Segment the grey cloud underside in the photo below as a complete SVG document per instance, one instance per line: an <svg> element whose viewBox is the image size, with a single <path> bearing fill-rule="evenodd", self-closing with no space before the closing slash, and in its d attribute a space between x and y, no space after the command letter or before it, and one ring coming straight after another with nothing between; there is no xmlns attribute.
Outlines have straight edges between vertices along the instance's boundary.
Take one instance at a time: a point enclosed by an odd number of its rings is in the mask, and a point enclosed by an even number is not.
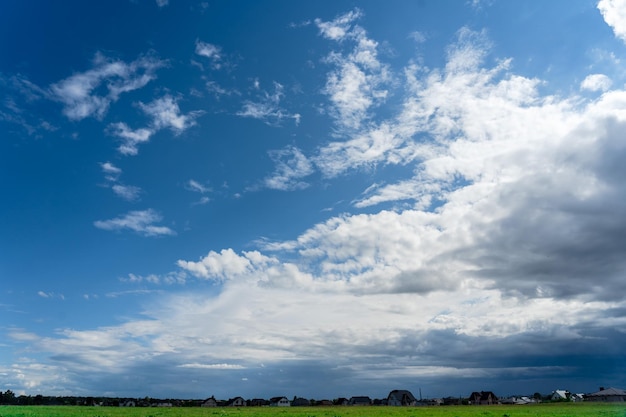
<svg viewBox="0 0 626 417"><path fill-rule="evenodd" d="M406 332L392 339L363 345L334 343L331 336L323 348L303 343L298 349L299 359L276 362L238 360L238 369L209 369L181 367L180 354L166 353L158 356L158 367L154 363L155 358L140 358L124 364L126 377L121 378L117 372L83 373L75 368L79 363L88 368L93 362L78 353L53 356L53 362L63 366L78 386L95 384L114 395L135 395L138 386L152 385L154 380L162 381L153 387L154 395L205 397L209 395L227 396L242 395L247 398L278 395L311 395L310 376L326 382L323 388L316 388L316 398L359 395L385 396L388 390L401 386L421 386L429 390L431 395L452 395L471 386L493 387L503 395L520 390L526 394L529 386L537 390L550 390L550 384L570 383L573 389L579 389L576 380L601 375L607 381L619 380L626 358L616 345L626 342L625 334L612 330L586 330L580 325L587 338L576 341L558 336L559 329L555 328L503 338L496 343L491 337L460 335L452 331ZM220 358L214 358L207 363L220 363ZM606 340L612 340L615 346L606 346ZM190 380L195 381L195 389L188 386ZM497 379L498 387L492 386ZM209 353L211 346L205 347Z"/></svg>

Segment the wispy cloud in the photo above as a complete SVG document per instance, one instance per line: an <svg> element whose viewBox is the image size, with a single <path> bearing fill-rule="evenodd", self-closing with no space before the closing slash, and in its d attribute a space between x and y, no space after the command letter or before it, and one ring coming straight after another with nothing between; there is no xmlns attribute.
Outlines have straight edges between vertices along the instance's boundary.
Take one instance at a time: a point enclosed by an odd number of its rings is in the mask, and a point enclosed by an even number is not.
<svg viewBox="0 0 626 417"><path fill-rule="evenodd" d="M162 220L162 216L152 209L140 211L132 211L120 217L107 220L99 220L94 222L94 226L101 229L112 231L131 230L145 236L149 236L172 235L176 234L173 230L167 227L154 225Z"/></svg>
<svg viewBox="0 0 626 417"><path fill-rule="evenodd" d="M50 98L49 92L33 83L21 74L6 77L0 73L0 94L4 97L0 103L0 120L21 126L29 135L40 137L43 133L57 130L56 126L40 116L36 110L36 106L41 104L42 99L46 99Z"/></svg>
<svg viewBox="0 0 626 417"><path fill-rule="evenodd" d="M201 111L192 111L186 114L181 114L177 101L170 94L155 100L147 104L141 103L138 104L145 114L152 117L152 127L154 131L166 128L171 129L175 134L179 134L190 127L195 125L195 118L204 113Z"/></svg>
<svg viewBox="0 0 626 417"><path fill-rule="evenodd" d="M126 185L119 182L119 179L122 173L122 170L114 165L110 162L106 162L100 164L106 180L108 181L107 186L110 186L114 193L118 196L128 201L137 201L142 191L140 187Z"/></svg>
<svg viewBox="0 0 626 417"><path fill-rule="evenodd" d="M82 73L77 73L50 86L50 96L64 105L63 113L71 120L79 120L89 117L102 118L108 110L111 103L117 101L120 95L143 87L156 78L156 71L165 66L166 62L152 55L141 56L136 60L129 63L109 58L99 53L94 58L92 68ZM105 90L105 94L97 94L103 89Z"/></svg>
<svg viewBox="0 0 626 417"><path fill-rule="evenodd" d="M155 0L158 7L161 8L167 6L169 4L169 0Z"/></svg>
<svg viewBox="0 0 626 417"><path fill-rule="evenodd" d="M205 185L195 180L191 179L185 184L185 188L190 191L202 194L199 200L193 203L193 205L202 205L206 204L210 202L210 198L208 196L204 195L213 191L211 187Z"/></svg>
<svg viewBox="0 0 626 417"><path fill-rule="evenodd" d="M309 185L301 179L312 174L314 170L313 164L299 149L294 146L290 146L281 150L275 150L270 152L270 156L274 162L276 167L274 173L268 177L264 179L264 184L267 188L286 191L306 188Z"/></svg>
<svg viewBox="0 0 626 417"><path fill-rule="evenodd" d="M57 298L63 300L65 300L65 296L63 294L59 294L52 292L39 291L38 290L37 295L43 298Z"/></svg>
<svg viewBox="0 0 626 417"><path fill-rule="evenodd" d="M195 53L198 55L208 59L212 68L215 69L220 69L222 65L222 56L221 47L208 43L196 40Z"/></svg>
<svg viewBox="0 0 626 417"><path fill-rule="evenodd" d="M237 369L235 370L242 369L246 369L244 366L236 364L230 364L226 363L214 364L191 363L183 364L178 366L182 368L206 369L230 370Z"/></svg>
<svg viewBox="0 0 626 417"><path fill-rule="evenodd" d="M287 111L280 106L280 102L284 95L284 88L280 83L274 82L274 93L269 93L263 90L260 97L257 101L245 101L241 110L235 114L239 116L252 118L261 120L270 125L279 125L283 119L293 119L297 126L300 121L301 115L297 113L291 113Z"/></svg>
<svg viewBox="0 0 626 417"><path fill-rule="evenodd" d="M132 284L146 283L158 285L159 284L184 284L186 280L187 274L183 271L176 271L163 275L150 274L145 276L131 273L129 273L127 277L121 277L119 281Z"/></svg>
<svg viewBox="0 0 626 417"><path fill-rule="evenodd" d="M191 191L197 192L202 194L211 192L212 188L209 187L204 185L197 181L192 179L190 179L186 184L186 188Z"/></svg>
<svg viewBox="0 0 626 417"><path fill-rule="evenodd" d="M105 162L100 164L103 172L107 175L107 179L114 181L117 180L122 173L122 170L110 162Z"/></svg>
<svg viewBox="0 0 626 417"><path fill-rule="evenodd" d="M155 100L147 104L140 102L137 105L142 111L152 119L150 125L146 127L135 129L131 129L126 123L120 122L110 124L107 129L110 134L123 140L117 150L124 155L136 155L138 152L138 144L147 143L154 134L160 130L168 128L178 135L182 133L189 128L195 125L195 119L203 113L202 111L192 111L186 114L182 114L179 107L176 99L169 95L163 97Z"/></svg>
<svg viewBox="0 0 626 417"><path fill-rule="evenodd" d="M118 148L119 152L124 155L136 155L138 152L138 146L139 144L148 142L154 131L148 128L141 128L134 130L129 127L126 123L119 122L110 124L107 129L109 133L122 139L122 142Z"/></svg>
<svg viewBox="0 0 626 417"><path fill-rule="evenodd" d="M124 199L128 201L134 201L138 200L141 193L141 188L134 186L125 185L121 184L115 184L111 187L115 194Z"/></svg>

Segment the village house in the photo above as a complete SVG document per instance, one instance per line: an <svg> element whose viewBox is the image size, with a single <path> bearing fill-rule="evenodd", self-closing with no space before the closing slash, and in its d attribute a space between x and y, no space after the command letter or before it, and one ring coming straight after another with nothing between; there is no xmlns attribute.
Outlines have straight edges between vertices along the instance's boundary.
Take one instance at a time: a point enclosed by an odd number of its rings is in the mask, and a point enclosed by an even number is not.
<svg viewBox="0 0 626 417"><path fill-rule="evenodd" d="M470 396L468 400L470 405L491 405L499 403L498 399L494 393L490 391L483 391L479 392L473 392Z"/></svg>
<svg viewBox="0 0 626 417"><path fill-rule="evenodd" d="M269 405L273 407L288 407L291 405L289 400L285 397L274 397L270 399L270 403Z"/></svg>
<svg viewBox="0 0 626 417"><path fill-rule="evenodd" d="M366 396L352 396L349 401L349 405L360 406L362 406L367 405L367 406L371 405L371 401L370 397Z"/></svg>
<svg viewBox="0 0 626 417"><path fill-rule="evenodd" d="M217 407L218 403L214 396L213 396L205 400L201 405L201 407Z"/></svg>
<svg viewBox="0 0 626 417"><path fill-rule="evenodd" d="M294 397L294 398L291 402L291 406L309 406L311 405L311 401L305 398L299 397Z"/></svg>
<svg viewBox="0 0 626 417"><path fill-rule="evenodd" d="M247 405L246 400L241 397L235 397L230 399L229 399L226 404L227 406L232 407L242 407Z"/></svg>
<svg viewBox="0 0 626 417"><path fill-rule="evenodd" d="M387 406L414 406L417 404L417 400L410 391L406 390L392 390L389 394L387 398Z"/></svg>
<svg viewBox="0 0 626 417"><path fill-rule="evenodd" d="M626 402L626 390L615 388L608 388L600 387L599 391L585 396L585 400L589 401L600 402Z"/></svg>
<svg viewBox="0 0 626 417"><path fill-rule="evenodd" d="M550 399L553 401L569 401L570 399L571 394L569 391L565 390L555 390L551 395Z"/></svg>

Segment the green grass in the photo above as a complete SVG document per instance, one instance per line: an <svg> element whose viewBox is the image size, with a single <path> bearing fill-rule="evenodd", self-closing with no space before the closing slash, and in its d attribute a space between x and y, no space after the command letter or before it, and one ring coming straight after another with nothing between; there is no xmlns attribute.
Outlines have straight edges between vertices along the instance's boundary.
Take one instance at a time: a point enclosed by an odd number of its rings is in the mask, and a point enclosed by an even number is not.
<svg viewBox="0 0 626 417"><path fill-rule="evenodd" d="M272 416L283 417L381 417L385 416L396 417L562 417L626 417L626 404L582 403L562 403L558 404L524 405L470 406L410 407L303 407L281 408L258 407L240 408L139 408L56 406L0 406L0 417L197 417L268 417Z"/></svg>

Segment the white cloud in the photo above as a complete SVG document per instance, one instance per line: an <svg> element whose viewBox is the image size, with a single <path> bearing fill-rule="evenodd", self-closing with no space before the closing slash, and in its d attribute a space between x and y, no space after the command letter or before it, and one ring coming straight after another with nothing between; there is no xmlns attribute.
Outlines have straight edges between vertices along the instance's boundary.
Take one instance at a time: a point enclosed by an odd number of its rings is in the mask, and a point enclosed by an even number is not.
<svg viewBox="0 0 626 417"><path fill-rule="evenodd" d="M179 367L183 368L206 369L231 370L246 369L241 365L224 363L216 364L189 363L185 364L179 365Z"/></svg>
<svg viewBox="0 0 626 417"><path fill-rule="evenodd" d="M145 236L174 235L176 233L171 229L164 226L157 226L153 224L162 221L162 216L152 209L140 211L131 211L123 216L108 220L99 220L94 222L94 226L104 230L117 231L129 229Z"/></svg>
<svg viewBox="0 0 626 417"><path fill-rule="evenodd" d="M139 103L139 107L148 115L152 117L152 125L154 130L159 130L165 128L171 128L177 135L195 124L195 118L203 113L200 111L193 111L187 114L182 114L176 100L170 94L155 100L147 104Z"/></svg>
<svg viewBox="0 0 626 417"><path fill-rule="evenodd" d="M104 173L107 180L112 182L116 182L121 174L122 174L122 170L111 163L110 162L106 162L104 163L100 163L102 170Z"/></svg>
<svg viewBox="0 0 626 417"><path fill-rule="evenodd" d="M274 94L263 91L259 101L245 101L241 110L235 114L239 116L252 118L261 120L270 125L275 125L280 124L283 119L293 119L297 126L300 121L301 115L297 113L291 113L280 107L280 100L284 97L283 88L281 84L274 82Z"/></svg>
<svg viewBox="0 0 626 417"><path fill-rule="evenodd" d="M167 6L169 4L169 0L156 0L156 3L159 8L161 8Z"/></svg>
<svg viewBox="0 0 626 417"><path fill-rule="evenodd" d="M135 186L131 186L119 184L115 184L111 187L115 194L124 199L128 201L134 201L138 200L141 192L141 188Z"/></svg>
<svg viewBox="0 0 626 417"><path fill-rule="evenodd" d="M270 263L275 262L271 259L261 255L256 252L245 252L243 257L238 255L231 249L225 249L219 253L212 251L198 262L180 260L177 262L178 266L196 276L207 279L223 280L245 275L258 267L262 267Z"/></svg>
<svg viewBox="0 0 626 417"><path fill-rule="evenodd" d="M75 74L50 86L50 96L64 104L64 113L70 120L79 120L90 117L102 118L107 111L112 102L116 102L121 94L141 88L156 78L156 70L164 66L166 62L152 56L143 56L128 64L122 61L108 58L98 53L94 59L92 68L84 72ZM105 89L105 94L99 96L98 91Z"/></svg>
<svg viewBox="0 0 626 417"><path fill-rule="evenodd" d="M124 155L136 155L138 152L138 145L149 141L152 136L161 129L168 128L178 135L182 133L189 128L195 125L195 119L203 113L202 111L192 111L186 114L182 114L176 100L170 94L155 100L147 104L140 102L137 104L142 111L152 119L149 127L140 128L133 130L124 122L113 123L108 126L109 133L122 139L122 142L118 148L119 152Z"/></svg>
<svg viewBox="0 0 626 417"><path fill-rule="evenodd" d="M358 9L354 10L339 16L333 20L326 22L319 19L315 19L315 23L318 27L321 35L328 39L340 41L354 36L352 29L353 23L357 20L362 17L362 12Z"/></svg>
<svg viewBox="0 0 626 417"><path fill-rule="evenodd" d="M122 122L109 124L108 130L111 134L122 139L122 142L118 148L119 152L124 155L136 155L138 152L138 145L149 141L150 137L154 134L154 130L147 128L140 128L135 130L131 129L128 125Z"/></svg>
<svg viewBox="0 0 626 417"><path fill-rule="evenodd" d="M402 201L413 205L403 210L369 210L370 214L345 214L327 219L288 241L267 242L257 251L213 250L196 260L178 259L179 273L213 282L215 292L166 295L142 309L141 317L94 330L64 330L46 338L15 332L14 340L24 339L67 367L64 374L83 375L105 367L118 387L121 373L131 371L134 380L183 369L186 382L193 371L233 373L240 380L237 371L255 369L258 385L281 380L268 372L311 361L315 369L342 370L340 382L360 383L390 375L401 381L439 377L448 385L450 378L494 380L494 376L549 378L555 375L571 380L572 370L559 366L498 366L503 363L552 363L554 357L545 353L546 340L553 351L578 358L582 349L603 355L608 334L621 336L626 326L624 292L626 195L623 133L626 129L626 91L617 88L597 98L545 96L539 91L543 81L516 75L509 60L502 60L492 68L483 67L489 44L483 34L462 29L448 52L448 64L440 70L406 66L400 111L379 122L362 123L376 106L371 104L347 140L325 144L313 160L326 176L376 164L407 166L407 177L368 188L355 205L365 207ZM295 184L312 168L298 148L290 147L277 153L276 185ZM107 230L131 229L143 234L169 234L172 230L151 226L162 219L149 209L95 224ZM359 38L352 34L351 16L319 28L325 36L346 42ZM131 283L157 282L157 277L128 275ZM29 381L46 374L19 367ZM186 186L202 194L205 186L192 180ZM374 65L377 60L366 54L359 62ZM372 356L385 368L370 365Z"/></svg>
<svg viewBox="0 0 626 417"><path fill-rule="evenodd" d="M186 188L191 191L197 192L203 194L211 192L213 190L209 187L204 185L197 181L196 180L190 179L186 184Z"/></svg>
<svg viewBox="0 0 626 417"><path fill-rule="evenodd" d="M142 191L141 188L135 186L125 185L119 182L119 178L122 174L122 170L114 165L110 162L106 162L104 163L100 163L102 170L105 174L105 178L108 182L107 186L110 186L114 193L118 196L128 201L137 201Z"/></svg>
<svg viewBox="0 0 626 417"><path fill-rule="evenodd" d="M335 65L336 69L330 72L323 92L330 97L332 104L330 111L336 119L340 127L351 130L357 130L361 128L361 124L368 118L370 109L385 101L389 91L382 87L385 83L392 81L389 67L378 60L378 43L368 37L364 29L357 25L352 24L361 16L360 11L356 10L339 17L330 22L316 21L322 35L327 38L338 41L350 40L354 42L354 46L350 53L346 55L336 52L330 54L327 59L328 63Z"/></svg>
<svg viewBox="0 0 626 417"><path fill-rule="evenodd" d="M206 58L211 62L211 66L215 69L219 69L221 66L222 56L220 47L212 44L196 40L196 45L195 50L196 54Z"/></svg>
<svg viewBox="0 0 626 417"><path fill-rule="evenodd" d="M609 90L612 84L611 79L607 76L603 74L590 74L583 80L580 86L580 90L597 91L605 92Z"/></svg>
<svg viewBox="0 0 626 417"><path fill-rule="evenodd" d="M270 151L270 156L274 161L276 166L275 171L272 175L264 179L264 185L271 189L287 191L306 188L308 184L302 181L302 178L310 175L314 172L313 165L303 153L297 147L291 146L281 150Z"/></svg>
<svg viewBox="0 0 626 417"><path fill-rule="evenodd" d="M616 37L617 37L626 43L626 0L600 0L597 6L601 13L605 21L613 30Z"/></svg>

